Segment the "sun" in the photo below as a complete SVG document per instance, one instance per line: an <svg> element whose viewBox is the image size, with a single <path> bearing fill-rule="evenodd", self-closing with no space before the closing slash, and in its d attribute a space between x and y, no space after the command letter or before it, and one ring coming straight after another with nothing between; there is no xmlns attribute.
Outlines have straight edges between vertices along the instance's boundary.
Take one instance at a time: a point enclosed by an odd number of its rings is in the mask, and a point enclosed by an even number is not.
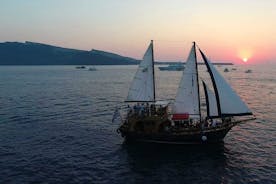
<svg viewBox="0 0 276 184"><path fill-rule="evenodd" d="M243 58L243 62L245 62L245 64L248 60L248 58Z"/></svg>
<svg viewBox="0 0 276 184"><path fill-rule="evenodd" d="M253 49L251 48L240 48L238 51L238 57L240 62L244 63L244 64L249 62L250 61L251 63L251 59L253 55Z"/></svg>

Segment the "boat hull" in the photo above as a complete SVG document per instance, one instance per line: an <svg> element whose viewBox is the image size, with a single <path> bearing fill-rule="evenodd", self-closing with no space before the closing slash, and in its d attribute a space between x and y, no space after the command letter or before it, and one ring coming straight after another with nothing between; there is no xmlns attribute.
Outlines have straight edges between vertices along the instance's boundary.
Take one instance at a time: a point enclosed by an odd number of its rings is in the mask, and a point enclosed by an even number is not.
<svg viewBox="0 0 276 184"><path fill-rule="evenodd" d="M173 68L163 67L159 67L159 70L162 71L183 71L184 70L184 66L183 68Z"/></svg>
<svg viewBox="0 0 276 184"><path fill-rule="evenodd" d="M214 143L218 143L223 142L224 137L225 137L228 132L232 127L226 127L228 128L216 129L218 130L207 131L192 133L165 133L149 134L134 132L121 132L122 136L125 137L126 142L149 142L153 143L172 144L199 144Z"/></svg>

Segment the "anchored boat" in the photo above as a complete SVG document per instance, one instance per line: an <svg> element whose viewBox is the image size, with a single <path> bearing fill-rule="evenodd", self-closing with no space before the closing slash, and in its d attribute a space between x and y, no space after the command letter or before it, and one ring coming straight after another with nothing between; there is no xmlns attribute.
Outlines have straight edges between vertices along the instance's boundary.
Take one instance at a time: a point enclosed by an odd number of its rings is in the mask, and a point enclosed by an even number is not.
<svg viewBox="0 0 276 184"><path fill-rule="evenodd" d="M160 71L183 71L185 67L184 67L183 63L178 63L174 64L170 64L169 66L166 66L158 67Z"/></svg>
<svg viewBox="0 0 276 184"><path fill-rule="evenodd" d="M117 131L128 141L136 141L162 143L177 144L193 144L202 143L221 142L228 132L236 125L243 122L255 119L247 106L235 92L207 58L203 52L198 48L201 55L207 68L209 78L203 79L199 82L196 46L195 41L193 44L186 62L186 66L183 72L175 100L172 103L163 101L156 101L155 94L154 59L153 50L153 42L152 40L138 68L129 90L125 103L127 103L127 111L123 117L120 115L122 123ZM202 84L207 108L207 112L203 112L200 97L200 84ZM211 81L206 81L208 79Z"/></svg>

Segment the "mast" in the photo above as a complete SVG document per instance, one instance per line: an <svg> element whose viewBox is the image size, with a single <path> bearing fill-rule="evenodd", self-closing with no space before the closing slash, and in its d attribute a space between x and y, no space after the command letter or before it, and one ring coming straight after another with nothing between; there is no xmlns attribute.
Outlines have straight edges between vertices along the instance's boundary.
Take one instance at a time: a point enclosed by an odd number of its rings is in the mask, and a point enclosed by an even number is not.
<svg viewBox="0 0 276 184"><path fill-rule="evenodd" d="M201 119L201 108L200 104L201 106L200 97L199 83L198 76L198 65L197 61L196 48L196 44L197 43L193 42L193 46L195 51L194 53L196 68L196 73L197 83L198 97L198 101L199 113L200 121Z"/></svg>
<svg viewBox="0 0 276 184"><path fill-rule="evenodd" d="M152 55L152 64L153 78L153 95L154 103L156 101L155 98L156 94L155 93L155 79L154 64L154 60L153 45L153 40L151 40L151 42L152 48L151 46L152 51L151 49Z"/></svg>

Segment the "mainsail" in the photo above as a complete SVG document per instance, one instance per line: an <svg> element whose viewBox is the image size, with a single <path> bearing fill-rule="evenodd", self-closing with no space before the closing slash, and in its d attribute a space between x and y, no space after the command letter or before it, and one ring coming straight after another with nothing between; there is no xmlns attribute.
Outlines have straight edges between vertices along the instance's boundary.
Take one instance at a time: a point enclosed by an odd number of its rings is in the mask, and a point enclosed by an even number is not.
<svg viewBox="0 0 276 184"><path fill-rule="evenodd" d="M199 49L205 63L207 67L209 73L211 77L215 93L216 100L218 112L218 117L236 116L251 115L253 114L247 106L235 92L221 75L215 68L208 60L202 51Z"/></svg>
<svg viewBox="0 0 276 184"><path fill-rule="evenodd" d="M147 50L144 55L143 59L140 64L134 78L130 87L126 102L151 102L155 101L155 95L154 68L153 47L153 42L152 40Z"/></svg>
<svg viewBox="0 0 276 184"><path fill-rule="evenodd" d="M200 118L199 94L197 69L196 56L195 43L190 51L190 53L186 62L186 63L177 93L175 101L173 105L172 110L173 114L187 114L192 117L196 118Z"/></svg>

